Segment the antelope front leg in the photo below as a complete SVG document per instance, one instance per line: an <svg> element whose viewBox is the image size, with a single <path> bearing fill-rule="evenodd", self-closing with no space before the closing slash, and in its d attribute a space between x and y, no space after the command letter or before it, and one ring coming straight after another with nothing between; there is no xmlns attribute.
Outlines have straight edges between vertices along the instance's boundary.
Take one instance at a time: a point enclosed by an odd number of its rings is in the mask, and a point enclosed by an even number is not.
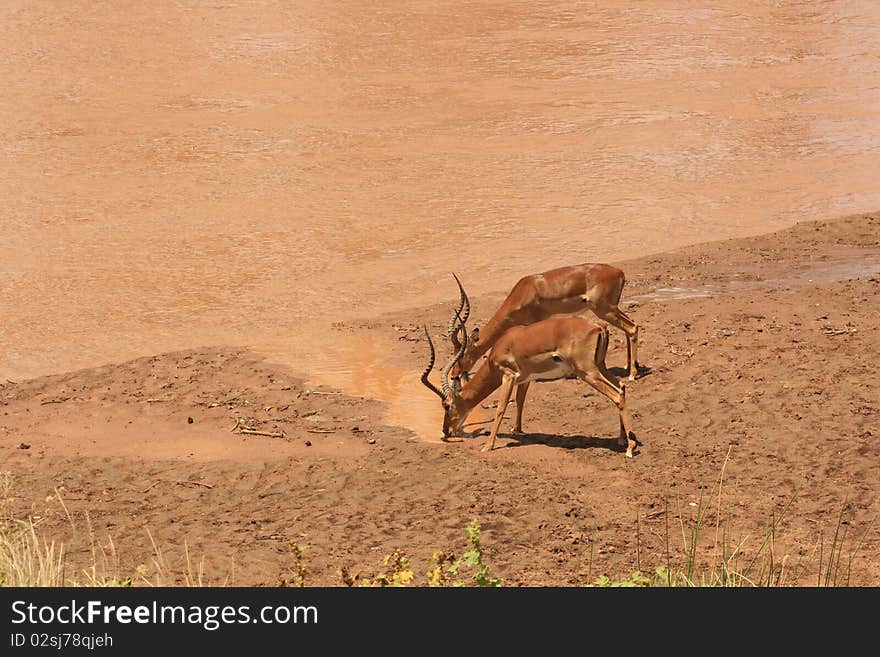
<svg viewBox="0 0 880 657"><path fill-rule="evenodd" d="M488 441L480 451L491 451L494 447L496 437L502 421L514 387L516 383L516 378L512 375L505 375L503 379L501 390L501 395L499 399L495 418Z"/></svg>
<svg viewBox="0 0 880 657"><path fill-rule="evenodd" d="M515 434L519 434L523 433L522 428L522 417L525 399L530 383L526 382L517 386L516 395L516 421L514 431Z"/></svg>

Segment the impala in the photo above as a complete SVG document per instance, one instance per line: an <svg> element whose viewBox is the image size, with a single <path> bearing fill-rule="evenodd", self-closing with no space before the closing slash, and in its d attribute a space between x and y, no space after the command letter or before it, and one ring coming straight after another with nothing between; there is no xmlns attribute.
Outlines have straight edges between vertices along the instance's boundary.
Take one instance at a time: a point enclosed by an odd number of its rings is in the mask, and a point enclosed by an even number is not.
<svg viewBox="0 0 880 657"><path fill-rule="evenodd" d="M450 382L450 373L454 365L460 362L467 349L468 341L466 329L458 310L452 320L459 319L453 334L461 333L461 339L453 339L459 348L443 369L440 390L427 379L435 364L435 349L428 330L424 327L430 350L429 362L421 377L422 383L441 398L444 410L443 434L445 439L462 433L462 427L471 411L482 401L498 388L502 389L490 435L481 451L491 451L512 392L516 387L517 411L515 433L521 433L523 406L530 383L577 377L592 386L617 406L620 420L620 444L626 444L626 456L632 458L636 442L627 408L625 383L616 381L607 371L604 360L608 344L608 329L580 317L553 317L530 325L513 327L497 339L485 362L463 387Z"/></svg>
<svg viewBox="0 0 880 657"><path fill-rule="evenodd" d="M589 310L601 319L624 332L627 340L627 359L629 380L635 380L639 369L637 357L638 327L618 306L625 280L624 272L610 264L585 264L569 266L521 278L482 330L475 328L470 337L470 345L452 371L452 376L468 378L468 373L481 356L491 349L505 332L512 327L531 324L556 315L579 315ZM456 275L463 302L466 295ZM455 320L454 316L450 323L450 338Z"/></svg>

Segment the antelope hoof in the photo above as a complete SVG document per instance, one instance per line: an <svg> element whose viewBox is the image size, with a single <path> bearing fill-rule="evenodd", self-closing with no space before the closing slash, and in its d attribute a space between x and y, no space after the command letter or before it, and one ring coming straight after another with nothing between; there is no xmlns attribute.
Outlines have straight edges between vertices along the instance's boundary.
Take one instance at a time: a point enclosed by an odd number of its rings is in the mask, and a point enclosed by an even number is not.
<svg viewBox="0 0 880 657"><path fill-rule="evenodd" d="M493 447L489 444L487 443L482 447L480 451L483 452L487 452L492 451Z"/></svg>
<svg viewBox="0 0 880 657"><path fill-rule="evenodd" d="M628 374L628 380L633 381L640 378L643 370L643 366L639 363L635 363L632 369L631 367Z"/></svg>

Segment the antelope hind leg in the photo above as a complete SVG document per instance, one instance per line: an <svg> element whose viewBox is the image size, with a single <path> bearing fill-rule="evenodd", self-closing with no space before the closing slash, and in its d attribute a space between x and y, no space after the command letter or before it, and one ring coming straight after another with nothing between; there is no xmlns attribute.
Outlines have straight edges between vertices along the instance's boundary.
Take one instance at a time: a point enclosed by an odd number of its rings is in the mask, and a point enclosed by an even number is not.
<svg viewBox="0 0 880 657"><path fill-rule="evenodd" d="M633 458L633 450L637 445L632 428L632 422L626 404L626 387L622 381L620 387L598 370L580 375L580 378L592 386L598 391L612 401L618 407L620 427L619 441L621 445L626 444L626 457Z"/></svg>
<svg viewBox="0 0 880 657"><path fill-rule="evenodd" d="M632 381L636 379L638 375L639 367L637 356L638 340L638 327L632 319L630 318L617 307L609 307L602 309L596 309L597 316L606 321L613 326L625 333L627 342L627 358L628 378Z"/></svg>
<svg viewBox="0 0 880 657"><path fill-rule="evenodd" d="M629 458L633 458L633 451L637 444L634 433L632 430L632 422L625 402L626 390L625 386L621 386L622 394L621 393L622 402L618 409L619 411L621 435L619 440L622 446L625 438L626 444L626 449L625 456Z"/></svg>

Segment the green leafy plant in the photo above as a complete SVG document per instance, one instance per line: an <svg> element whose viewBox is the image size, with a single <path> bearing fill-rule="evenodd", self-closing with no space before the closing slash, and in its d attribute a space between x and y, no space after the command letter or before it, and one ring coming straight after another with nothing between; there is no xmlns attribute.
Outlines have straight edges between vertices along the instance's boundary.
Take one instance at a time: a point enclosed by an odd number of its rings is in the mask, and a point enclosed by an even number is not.
<svg viewBox="0 0 880 657"><path fill-rule="evenodd" d="M467 581L462 577L467 576L475 586L488 587L501 587L501 580L490 576L490 568L484 562L480 536L480 526L475 520L467 528L469 549L458 559L452 551L435 551L431 558L431 565L427 572L427 585L433 587L462 587L467 585ZM383 565L390 570L373 575L352 574L347 567L341 567L340 574L343 582L348 586L406 586L414 584L414 575L408 558L402 550L395 550L392 554L384 556Z"/></svg>
<svg viewBox="0 0 880 657"><path fill-rule="evenodd" d="M289 566L285 575L280 578L279 587L296 587L301 588L305 587L306 577L308 573L308 569L305 564L303 557L307 547L291 541L289 544L289 552L291 560L291 565Z"/></svg>
<svg viewBox="0 0 880 657"><path fill-rule="evenodd" d="M414 574L410 567L408 558L402 550L398 549L383 558L383 564L386 568L390 568L389 572L381 572L375 575L351 574L347 567L343 566L340 571L341 578L347 586L356 587L383 587L392 586L396 587L407 586L413 582Z"/></svg>
<svg viewBox="0 0 880 657"><path fill-rule="evenodd" d="M458 574L464 569L465 572L470 571L472 580L477 587L501 587L501 579L491 577L489 566L484 563L480 536L481 532L479 523L475 520L466 528L470 545L470 549L463 554L462 558L458 560L450 567L450 571L453 575ZM464 586L459 582L454 583L458 586Z"/></svg>
<svg viewBox="0 0 880 657"><path fill-rule="evenodd" d="M635 571L627 579L615 581L606 576L601 576L592 583L592 586L599 587L648 587L654 585L655 580L644 575L640 571ZM661 572L663 565L657 568L657 576L661 578Z"/></svg>

